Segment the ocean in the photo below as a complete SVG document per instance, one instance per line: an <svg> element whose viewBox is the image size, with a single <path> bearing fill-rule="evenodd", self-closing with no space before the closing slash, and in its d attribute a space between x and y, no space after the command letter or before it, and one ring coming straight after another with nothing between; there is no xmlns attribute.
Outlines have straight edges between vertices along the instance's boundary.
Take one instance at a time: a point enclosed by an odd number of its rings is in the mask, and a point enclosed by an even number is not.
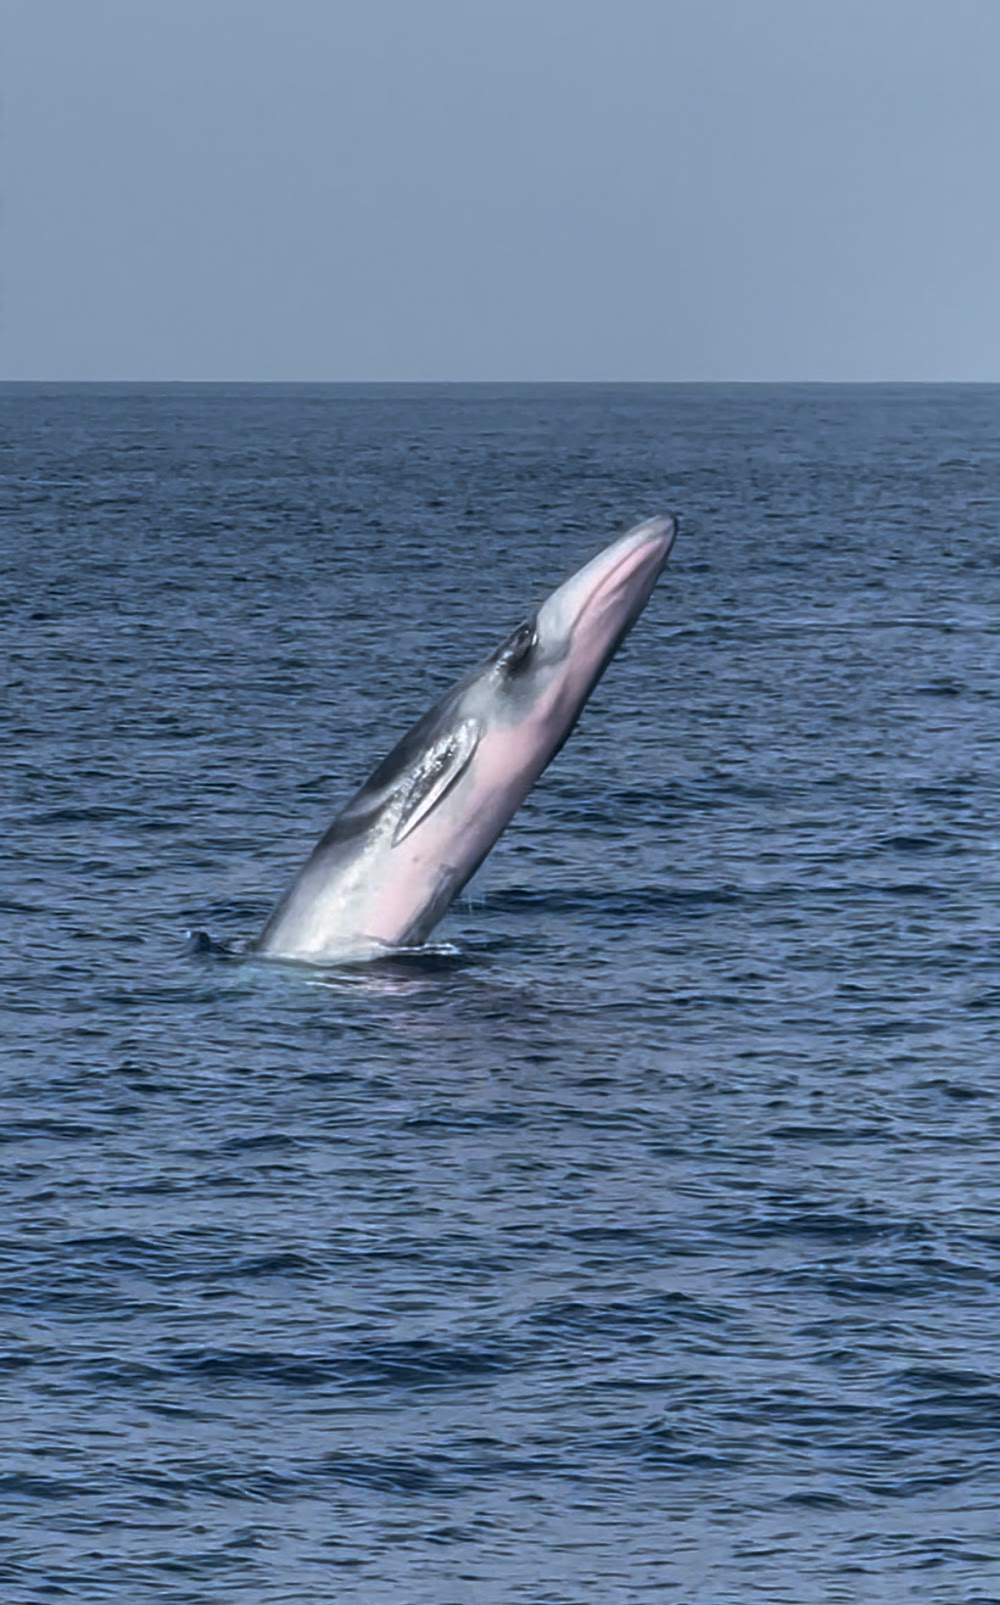
<svg viewBox="0 0 1000 1605"><path fill-rule="evenodd" d="M955 1605L1000 1600L1000 387L644 386L6 386L2 388L0 1044L0 1598L8 1605L54 1600L131 1605L661 1605ZM240 957L337 808L430 702L618 531L668 508L681 534L651 602L562 752L422 957L325 972Z"/></svg>

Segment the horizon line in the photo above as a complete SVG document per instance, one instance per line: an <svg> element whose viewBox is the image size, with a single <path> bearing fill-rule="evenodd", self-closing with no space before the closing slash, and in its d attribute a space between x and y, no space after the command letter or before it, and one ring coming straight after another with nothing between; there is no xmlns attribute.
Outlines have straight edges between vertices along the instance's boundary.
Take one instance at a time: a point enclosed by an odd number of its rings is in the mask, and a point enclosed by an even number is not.
<svg viewBox="0 0 1000 1605"><path fill-rule="evenodd" d="M849 379L811 378L715 378L707 379L597 378L581 379L473 378L340 378L336 379L296 378L246 378L64 377L20 377L0 377L0 387L47 386L251 387L322 388L417 388L638 387L702 388L707 387L911 387L971 386L988 387L1000 385L1000 378L859 378Z"/></svg>

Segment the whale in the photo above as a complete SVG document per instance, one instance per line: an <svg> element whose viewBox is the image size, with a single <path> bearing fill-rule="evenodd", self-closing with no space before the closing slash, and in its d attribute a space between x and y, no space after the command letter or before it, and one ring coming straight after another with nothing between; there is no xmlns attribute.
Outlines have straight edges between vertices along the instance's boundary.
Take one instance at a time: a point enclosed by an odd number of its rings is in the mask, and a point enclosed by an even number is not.
<svg viewBox="0 0 1000 1605"><path fill-rule="evenodd" d="M335 817L250 947L260 957L327 965L420 948L488 854L530 790L570 736L593 689L645 607L675 540L677 521L671 513L644 520L612 542L561 585L482 662L455 685L410 729Z"/></svg>

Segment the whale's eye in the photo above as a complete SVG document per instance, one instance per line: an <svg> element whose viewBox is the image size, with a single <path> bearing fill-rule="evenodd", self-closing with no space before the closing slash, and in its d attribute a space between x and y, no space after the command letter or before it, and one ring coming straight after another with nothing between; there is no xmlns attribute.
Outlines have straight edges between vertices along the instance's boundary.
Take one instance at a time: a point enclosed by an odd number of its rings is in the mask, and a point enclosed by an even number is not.
<svg viewBox="0 0 1000 1605"><path fill-rule="evenodd" d="M505 672L512 675L521 671L528 665L534 648L537 643L537 638L533 622L527 621L515 630L501 649L498 655L498 662Z"/></svg>

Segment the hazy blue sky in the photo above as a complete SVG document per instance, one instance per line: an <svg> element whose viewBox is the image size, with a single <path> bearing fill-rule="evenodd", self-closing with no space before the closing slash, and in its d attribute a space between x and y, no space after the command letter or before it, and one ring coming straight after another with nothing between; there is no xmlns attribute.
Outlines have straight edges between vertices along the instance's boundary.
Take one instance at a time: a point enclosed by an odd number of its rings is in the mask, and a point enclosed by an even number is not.
<svg viewBox="0 0 1000 1605"><path fill-rule="evenodd" d="M1000 379L1000 0L2 0L2 376L11 378L354 379Z"/></svg>

